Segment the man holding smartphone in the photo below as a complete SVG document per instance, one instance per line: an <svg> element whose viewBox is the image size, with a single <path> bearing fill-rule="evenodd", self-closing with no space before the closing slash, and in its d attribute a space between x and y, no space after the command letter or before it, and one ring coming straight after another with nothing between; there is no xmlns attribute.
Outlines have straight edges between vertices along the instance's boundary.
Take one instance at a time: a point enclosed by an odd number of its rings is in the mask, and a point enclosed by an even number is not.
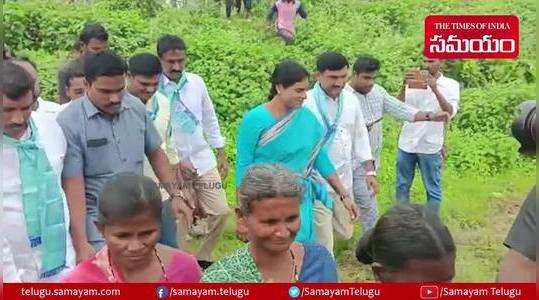
<svg viewBox="0 0 539 300"><path fill-rule="evenodd" d="M419 168L427 195L427 206L439 214L442 199L441 180L441 174L443 158L443 149L445 129L444 123L436 122L404 122L398 144L397 165L396 200L401 203L408 203L410 199L410 190L414 177L416 164ZM427 72L413 73L406 74L402 90L398 98L407 104L420 110L435 113L445 110L453 119L458 109L460 94L460 86L458 82L443 75L441 71L443 64L442 60L425 58L424 62Z"/></svg>

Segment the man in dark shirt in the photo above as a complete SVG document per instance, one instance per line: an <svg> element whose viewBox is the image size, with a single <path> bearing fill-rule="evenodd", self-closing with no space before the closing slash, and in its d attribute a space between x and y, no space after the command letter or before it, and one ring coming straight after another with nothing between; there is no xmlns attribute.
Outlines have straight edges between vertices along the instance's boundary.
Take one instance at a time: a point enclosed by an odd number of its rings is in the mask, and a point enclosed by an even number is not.
<svg viewBox="0 0 539 300"><path fill-rule="evenodd" d="M536 246L537 242L536 233L536 186L532 190L528 195L523 204L520 211L507 236L504 245L509 249L503 260L498 279L499 282L536 282ZM521 115L513 124L513 135L521 144L520 152L527 155L535 155L536 151L536 127L535 116L536 105L535 101L526 101L521 106Z"/></svg>
<svg viewBox="0 0 539 300"><path fill-rule="evenodd" d="M181 190L181 178L176 176L165 153L161 148L162 139L149 118L145 107L141 101L125 92L127 65L120 57L107 51L85 56L84 65L84 72L88 87L85 97L73 102L58 115L57 120L67 140L67 149L62 177L62 182L69 206L71 221L71 232L78 262L88 258L105 245L104 240L94 223L97 218L97 201L104 186L116 173L127 172L142 175L144 156L147 158L162 186L167 189L175 214L185 214L188 221L192 215L192 204L188 203Z"/></svg>

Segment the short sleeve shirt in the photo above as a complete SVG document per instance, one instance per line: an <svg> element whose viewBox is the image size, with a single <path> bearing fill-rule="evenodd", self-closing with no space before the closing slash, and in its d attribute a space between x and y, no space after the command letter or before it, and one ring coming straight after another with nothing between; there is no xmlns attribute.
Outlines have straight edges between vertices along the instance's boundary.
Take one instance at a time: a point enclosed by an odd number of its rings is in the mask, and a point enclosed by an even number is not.
<svg viewBox="0 0 539 300"><path fill-rule="evenodd" d="M62 177L67 178L80 176L84 177L87 206L95 206L100 193L106 182L117 173L126 172L142 175L144 156L150 154L160 146L162 142L161 138L147 114L146 107L136 98L125 92L119 113L112 117L103 113L97 109L87 96L70 104L58 116L57 120L65 134L67 142L67 149Z"/></svg>

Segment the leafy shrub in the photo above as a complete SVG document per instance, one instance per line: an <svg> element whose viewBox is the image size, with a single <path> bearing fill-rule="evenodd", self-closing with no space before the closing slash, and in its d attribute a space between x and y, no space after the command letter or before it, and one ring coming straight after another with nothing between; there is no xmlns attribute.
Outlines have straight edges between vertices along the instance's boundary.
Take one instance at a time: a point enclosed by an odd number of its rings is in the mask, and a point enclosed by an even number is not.
<svg viewBox="0 0 539 300"><path fill-rule="evenodd" d="M157 9L149 11L145 4L152 5L160 1L100 0L93 6L66 4L60 1L39 1L9 2L4 6L5 42L18 52L25 51L38 63L44 99L56 99L56 72L84 24L90 21L103 22L110 34L110 47L125 56L144 51L155 52L155 42L162 33L178 34L188 43L188 70L199 74L204 78L216 107L228 143L227 152L232 159L235 154L235 128L245 111L265 101L269 87L269 76L275 64L283 58L293 58L304 64L313 74L316 56L327 50L342 51L352 62L358 54L374 54L383 64L377 81L395 95L399 91L404 71L422 62L423 20L426 14L507 14L507 7L521 19L521 54L517 60L465 60L448 62L445 71L446 75L459 81L463 89L459 113L452 123L447 141L451 154L446 166L456 171L467 169L490 173L524 162L517 156L515 142L509 137L507 129L514 115L517 104L534 96L535 72L535 4L530 0L484 1L421 0L417 1L391 0L382 2L370 0L355 1L345 0L304 0L309 16L307 20L298 20L296 44L285 46L266 25L264 13L274 0L258 1L251 21L236 15L225 21L222 5L209 1L207 7L202 4L188 9ZM384 130L386 134L383 159L389 174L393 174L395 149L399 125L389 122ZM382 177L389 183L394 178Z"/></svg>
<svg viewBox="0 0 539 300"><path fill-rule="evenodd" d="M508 134L508 130L512 120L516 115L516 109L519 104L526 100L534 99L535 95L535 86L531 85L517 84L510 84L508 85L489 85L479 88L472 88L464 90L461 96L461 103L458 115L452 123L457 128L466 133L478 133L485 134L493 131L499 133Z"/></svg>
<svg viewBox="0 0 539 300"><path fill-rule="evenodd" d="M72 6L49 1L30 1L25 3L9 2L4 6L5 42L15 50L38 50L53 53L60 51L70 51L84 25L88 22L100 22L106 27L110 35L110 44L113 49L123 54L128 55L137 49L149 45L146 37L148 33L148 23L142 19L138 11L113 11L95 6Z"/></svg>

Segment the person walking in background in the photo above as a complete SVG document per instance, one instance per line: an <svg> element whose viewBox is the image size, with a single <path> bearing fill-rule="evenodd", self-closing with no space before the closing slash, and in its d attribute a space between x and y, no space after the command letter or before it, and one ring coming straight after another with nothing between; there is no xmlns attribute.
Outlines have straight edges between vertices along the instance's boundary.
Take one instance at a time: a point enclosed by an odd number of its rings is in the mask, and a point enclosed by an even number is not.
<svg viewBox="0 0 539 300"><path fill-rule="evenodd" d="M65 71L65 84L64 88L67 98L67 102L61 104L62 110L72 101L79 98L83 97L86 92L86 82L84 77L84 73L82 61L80 59L76 59L71 61L65 65L64 73Z"/></svg>
<svg viewBox="0 0 539 300"><path fill-rule="evenodd" d="M269 10L267 16L267 21L271 24L276 13L277 16L275 27L276 27L277 33L285 42L287 44L291 44L294 42L296 30L295 29L295 19L297 14L304 19L308 18L307 17L307 13L302 3L298 0L278 0Z"/></svg>
<svg viewBox="0 0 539 300"><path fill-rule="evenodd" d="M249 18L251 14L253 0L226 0L225 4L226 12L226 18L230 18L233 7L235 7L237 11L238 15L240 13L242 4L243 1L243 4L244 10L246 14L246 18Z"/></svg>
<svg viewBox="0 0 539 300"><path fill-rule="evenodd" d="M150 109L152 104L150 100L157 99L158 95L156 93L158 86L159 80L162 70L161 63L158 57L150 53L142 53L131 56L128 61L127 88L128 93L137 98L145 105L147 109ZM176 234L177 230L176 220L171 206L171 202L165 188L161 186L163 205L161 221L161 238L160 242L166 245L177 248L178 242ZM171 164L175 164L178 160L176 153L171 147L169 139L164 135L166 132L166 122L167 118L154 119L153 122L162 139L161 148L166 154ZM152 168L147 158L144 158L144 169L143 174L153 179L157 182L159 181ZM160 97L160 107L167 109L169 100L164 97Z"/></svg>
<svg viewBox="0 0 539 300"><path fill-rule="evenodd" d="M100 52L108 49L108 43L109 35L106 29L100 23L87 23L84 27L74 44L72 53L75 57L59 69L57 78L58 80L58 94L59 104L63 104L70 101L66 93L68 65L72 63L73 60L79 60L79 63L82 64L84 56Z"/></svg>

